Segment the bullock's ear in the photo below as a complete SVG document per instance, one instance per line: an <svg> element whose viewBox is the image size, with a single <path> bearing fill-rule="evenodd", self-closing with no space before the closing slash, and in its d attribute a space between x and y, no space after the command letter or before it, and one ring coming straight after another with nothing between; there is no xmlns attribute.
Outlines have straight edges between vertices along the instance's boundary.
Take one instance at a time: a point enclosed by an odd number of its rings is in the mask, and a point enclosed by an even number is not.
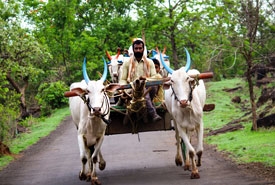
<svg viewBox="0 0 275 185"><path fill-rule="evenodd" d="M103 89L108 92L113 92L117 90L117 89L121 87L121 85L117 83L113 83L109 84Z"/></svg>
<svg viewBox="0 0 275 185"><path fill-rule="evenodd" d="M163 84L163 89L165 90L169 89L172 83L173 82L169 81L164 83Z"/></svg>
<svg viewBox="0 0 275 185"><path fill-rule="evenodd" d="M87 91L82 90L84 89L78 88L73 88L75 89L71 89L71 91L65 92L64 95L66 97L81 96L87 93L85 92Z"/></svg>
<svg viewBox="0 0 275 185"><path fill-rule="evenodd" d="M191 76L188 80L192 88L195 88L195 86L199 85L199 82L197 78L193 78Z"/></svg>

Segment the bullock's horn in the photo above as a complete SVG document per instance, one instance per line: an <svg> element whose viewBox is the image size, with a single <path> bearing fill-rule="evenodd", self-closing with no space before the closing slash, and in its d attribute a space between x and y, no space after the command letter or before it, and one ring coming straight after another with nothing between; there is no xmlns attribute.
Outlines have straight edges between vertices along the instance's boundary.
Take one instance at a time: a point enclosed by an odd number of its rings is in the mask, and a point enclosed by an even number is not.
<svg viewBox="0 0 275 185"><path fill-rule="evenodd" d="M184 48L186 52L187 60L187 62L185 68L186 73L190 68L191 64L191 60L190 55L187 49L185 48Z"/></svg>
<svg viewBox="0 0 275 185"><path fill-rule="evenodd" d="M86 65L86 57L84 57L84 59L82 67L83 76L86 83L87 84L88 84L90 80L87 74Z"/></svg>
<svg viewBox="0 0 275 185"><path fill-rule="evenodd" d="M103 58L105 57L102 57L104 62L104 71L100 80L102 80L104 82L106 80L107 76L107 64L105 59Z"/></svg>
<svg viewBox="0 0 275 185"><path fill-rule="evenodd" d="M186 67L185 65L185 70L186 72L190 69L191 63L190 55L187 49L185 48L184 48L186 52L187 60ZM172 74L174 70L169 67L163 60L163 58L160 52L160 59L163 66L167 71L168 73Z"/></svg>
<svg viewBox="0 0 275 185"><path fill-rule="evenodd" d="M117 51L116 59L118 59L119 56L121 52L120 53L120 48L118 48Z"/></svg>
<svg viewBox="0 0 275 185"><path fill-rule="evenodd" d="M160 54L160 59L163 66L169 74L172 74L174 70L169 67L164 61L161 53Z"/></svg>
<svg viewBox="0 0 275 185"><path fill-rule="evenodd" d="M165 45L163 52L162 50L163 55L164 54L166 53L166 49L167 49Z"/></svg>
<svg viewBox="0 0 275 185"><path fill-rule="evenodd" d="M106 49L106 52L105 52L107 56L110 61L112 60L112 58L108 51Z"/></svg>

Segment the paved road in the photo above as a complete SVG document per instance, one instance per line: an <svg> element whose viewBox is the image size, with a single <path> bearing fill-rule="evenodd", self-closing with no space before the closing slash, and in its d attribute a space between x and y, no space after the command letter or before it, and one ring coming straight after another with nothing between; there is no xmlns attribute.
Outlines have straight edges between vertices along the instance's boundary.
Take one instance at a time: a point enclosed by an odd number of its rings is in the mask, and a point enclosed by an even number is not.
<svg viewBox="0 0 275 185"><path fill-rule="evenodd" d="M102 152L107 163L105 171L98 171L98 176L103 185L177 185L181 184L194 185L257 185L273 184L258 180L250 175L242 172L238 168L228 161L221 158L219 154L207 147L203 155L202 164L200 171L201 178L196 180L190 180L190 172L184 171L182 167L176 167L174 162L175 150L175 141L173 131L162 131L156 132L139 133L140 140L139 142L137 135L125 134L120 135L106 136L103 145ZM21 158L11 164L6 168L0 172L0 185L87 185L91 182L79 181L78 176L80 168L80 162L76 136L76 130L69 117L60 127L49 136L43 139L37 144L29 148Z"/></svg>

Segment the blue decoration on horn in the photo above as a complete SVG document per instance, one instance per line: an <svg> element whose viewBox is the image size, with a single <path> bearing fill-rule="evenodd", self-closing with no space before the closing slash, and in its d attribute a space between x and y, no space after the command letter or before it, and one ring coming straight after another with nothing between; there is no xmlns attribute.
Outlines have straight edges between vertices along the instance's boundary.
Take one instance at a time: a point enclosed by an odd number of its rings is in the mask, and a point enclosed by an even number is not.
<svg viewBox="0 0 275 185"><path fill-rule="evenodd" d="M160 59L163 66L169 74L172 74L174 70L169 67L164 61L161 53L160 54Z"/></svg>
<svg viewBox="0 0 275 185"><path fill-rule="evenodd" d="M106 80L107 76L107 64L105 59L104 58L103 56L102 58L104 62L104 71L100 80L102 80L104 82Z"/></svg>
<svg viewBox="0 0 275 185"><path fill-rule="evenodd" d="M190 55L187 49L185 48L184 48L186 52L187 60L187 62L185 68L186 73L190 68L191 64L191 60Z"/></svg>
<svg viewBox="0 0 275 185"><path fill-rule="evenodd" d="M186 73L190 68L191 64L191 60L190 55L187 49L185 48L184 47L186 54L187 58L187 62L185 68ZM160 59L163 66L167 71L169 74L172 74L174 70L172 69L168 66L167 65L163 60L163 58L160 52Z"/></svg>
<svg viewBox="0 0 275 185"><path fill-rule="evenodd" d="M86 65L86 57L84 57L84 59L82 67L83 76L86 83L87 84L88 84L90 80L87 74Z"/></svg>
<svg viewBox="0 0 275 185"><path fill-rule="evenodd" d="M152 53L152 57L153 57L158 54L156 50L153 49L151 52Z"/></svg>

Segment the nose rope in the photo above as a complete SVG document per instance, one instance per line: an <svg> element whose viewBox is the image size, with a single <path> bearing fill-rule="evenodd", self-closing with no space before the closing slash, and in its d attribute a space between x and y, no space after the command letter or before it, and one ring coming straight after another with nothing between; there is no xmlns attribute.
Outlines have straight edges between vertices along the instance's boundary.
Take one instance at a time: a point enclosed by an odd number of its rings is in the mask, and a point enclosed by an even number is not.
<svg viewBox="0 0 275 185"><path fill-rule="evenodd" d="M102 114L99 114L101 115L97 117L100 117L107 125L111 123L111 120L110 119L106 119L105 116L109 114L110 110L110 106L108 102L108 101L107 97L108 98L106 93L104 91L104 98L102 102L102 104L100 109L102 109L105 102L107 106L107 107ZM85 97L87 96L82 96L84 97L80 97L82 98L84 102L87 106L89 110L90 113L92 109L93 111L94 109L90 104L90 99L88 98Z"/></svg>
<svg viewBox="0 0 275 185"><path fill-rule="evenodd" d="M187 99L191 102L193 98L192 95L193 90L195 86L192 87L191 82L189 82L189 86L191 91L190 91L189 95L189 99Z"/></svg>
<svg viewBox="0 0 275 185"><path fill-rule="evenodd" d="M190 92L188 96L188 101L191 102L193 98L192 93L195 86L192 87L191 83L189 83ZM172 85L171 86L172 92L171 96L175 95L174 96L176 101L180 103L181 105L181 103L176 94Z"/></svg>
<svg viewBox="0 0 275 185"><path fill-rule="evenodd" d="M108 98L106 93L104 91L104 100L103 100L101 108L103 107L104 101L106 103L107 107L104 111L103 115L102 113L100 117L108 126L111 122L111 119L109 119L111 118L107 119L104 117L109 114L110 110L110 104L108 102Z"/></svg>

